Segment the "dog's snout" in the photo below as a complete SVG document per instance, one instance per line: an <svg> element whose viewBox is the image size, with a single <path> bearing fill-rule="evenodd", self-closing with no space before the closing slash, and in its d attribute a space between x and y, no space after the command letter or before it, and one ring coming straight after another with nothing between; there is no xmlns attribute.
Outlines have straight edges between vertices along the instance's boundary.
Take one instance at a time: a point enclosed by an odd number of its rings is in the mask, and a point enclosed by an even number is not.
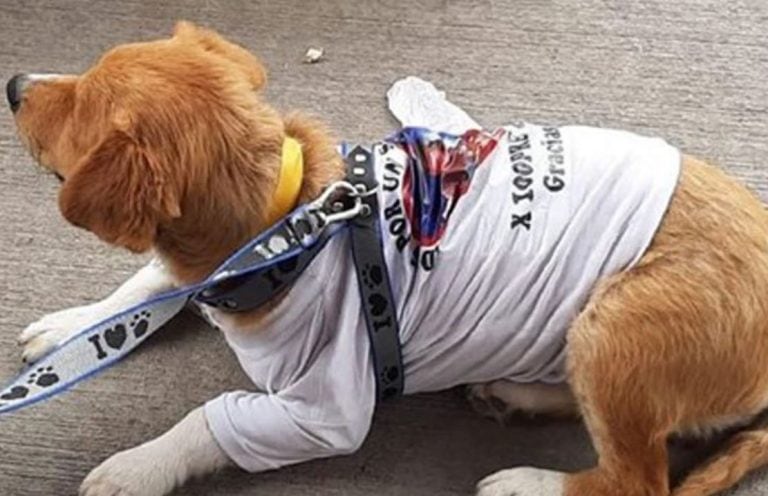
<svg viewBox="0 0 768 496"><path fill-rule="evenodd" d="M16 112L19 108L21 104L24 92L29 80L28 76L21 74L17 74L9 80L6 86L7 99L10 107L13 112Z"/></svg>

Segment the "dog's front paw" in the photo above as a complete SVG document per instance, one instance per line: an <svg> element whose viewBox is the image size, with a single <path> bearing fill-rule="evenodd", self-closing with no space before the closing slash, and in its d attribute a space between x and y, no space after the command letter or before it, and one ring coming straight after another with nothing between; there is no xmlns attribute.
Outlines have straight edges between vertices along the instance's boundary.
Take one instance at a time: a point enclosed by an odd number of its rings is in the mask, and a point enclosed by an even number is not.
<svg viewBox="0 0 768 496"><path fill-rule="evenodd" d="M497 472L487 477L478 483L476 496L561 496L563 492L564 473L527 467L521 467Z"/></svg>
<svg viewBox="0 0 768 496"><path fill-rule="evenodd" d="M85 328L98 322L104 317L100 312L97 304L67 309L49 314L26 327L19 336L18 341L19 345L23 346L22 357L24 362L31 363L40 358L59 344Z"/></svg>
<svg viewBox="0 0 768 496"><path fill-rule="evenodd" d="M136 448L120 452L108 459L90 473L83 482L80 488L79 496L162 496L172 491L174 486L174 475L165 469L164 460L158 458L148 444Z"/></svg>
<svg viewBox="0 0 768 496"><path fill-rule="evenodd" d="M95 481L86 485L85 483L81 486L79 494L81 496L140 496L140 493L133 493L118 486L109 481L100 481Z"/></svg>

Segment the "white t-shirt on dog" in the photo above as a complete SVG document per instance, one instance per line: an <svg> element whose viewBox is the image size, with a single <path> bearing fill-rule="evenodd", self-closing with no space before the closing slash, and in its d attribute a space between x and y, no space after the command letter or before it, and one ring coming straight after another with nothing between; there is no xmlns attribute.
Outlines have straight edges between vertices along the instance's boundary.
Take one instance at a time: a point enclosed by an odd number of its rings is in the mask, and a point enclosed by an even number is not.
<svg viewBox="0 0 768 496"><path fill-rule="evenodd" d="M462 384L505 378L516 381L563 382L567 329L600 278L629 268L639 260L651 242L674 192L680 169L680 152L663 141L620 131L581 127L544 127L520 123L492 132L470 131L458 138L410 127L375 148L385 253L400 325L406 393L439 390ZM348 235L343 232L328 244L282 301L253 332L228 332L227 314L209 312L222 329L257 391L227 393L205 405L209 426L223 449L237 464L250 471L261 471L316 458L353 452L365 440L375 405L375 378Z"/></svg>

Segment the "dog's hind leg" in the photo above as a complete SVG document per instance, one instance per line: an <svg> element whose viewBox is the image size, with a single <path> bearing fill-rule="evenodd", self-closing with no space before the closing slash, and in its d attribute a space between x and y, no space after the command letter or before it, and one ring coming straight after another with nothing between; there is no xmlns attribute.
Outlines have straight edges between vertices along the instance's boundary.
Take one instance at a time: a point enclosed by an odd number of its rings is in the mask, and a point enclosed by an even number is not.
<svg viewBox="0 0 768 496"><path fill-rule="evenodd" d="M657 347L650 332L657 327L649 312L638 309L648 320L639 322L629 310L629 304L640 305L619 291L599 291L593 303L577 320L569 333L569 378L599 457L598 467L572 475L529 468L518 468L502 471L483 480L478 486L477 496L669 496L668 468L666 438L675 428L675 402L655 395L665 378L660 376L657 384L652 374L659 368ZM654 333L663 339L669 335L660 328ZM675 348L665 347L671 354L676 352ZM646 309L654 304L647 301ZM620 288L628 288L625 281ZM653 327L643 326L644 321Z"/></svg>
<svg viewBox="0 0 768 496"><path fill-rule="evenodd" d="M737 424L768 407L768 310L765 300L768 289L768 222L763 206L747 190L710 166L686 157L676 193L651 247L635 267L599 282L583 312L577 317L568 334L568 377L599 456L596 468L571 475L532 469L513 469L495 474L479 484L479 496L618 496L670 496L666 440L670 433ZM745 472L768 462L768 431L755 431L736 437L730 450L685 480L674 496L707 496L736 482Z"/></svg>
<svg viewBox="0 0 768 496"><path fill-rule="evenodd" d="M668 433L739 424L768 407L768 306L764 303L768 288L768 224L762 204L745 189L714 168L686 156L678 188L652 246L637 266L602 283L593 293L590 303L569 332L569 377L600 458L596 469L565 477L565 496L663 496L670 495L665 441ZM694 472L673 494L677 496L707 496L730 486L748 471L768 462L768 431L755 431L736 436L730 449L702 469Z"/></svg>
<svg viewBox="0 0 768 496"><path fill-rule="evenodd" d="M512 414L521 413L532 415L561 416L575 416L579 414L575 399L567 384L522 383L505 380L497 380L488 383L472 384L467 387L467 397L473 407L482 415L504 423Z"/></svg>
<svg viewBox="0 0 768 496"><path fill-rule="evenodd" d="M768 427L761 429L751 430L742 432L734 436L725 450L716 454L711 460L688 476L683 481L673 492L673 496L710 496L730 487L737 482L747 473L768 464Z"/></svg>

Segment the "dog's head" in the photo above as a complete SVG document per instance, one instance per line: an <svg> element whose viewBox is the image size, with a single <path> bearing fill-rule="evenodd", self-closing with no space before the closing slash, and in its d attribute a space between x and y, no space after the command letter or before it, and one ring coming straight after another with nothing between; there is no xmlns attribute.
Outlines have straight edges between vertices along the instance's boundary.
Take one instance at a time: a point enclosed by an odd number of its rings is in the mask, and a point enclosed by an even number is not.
<svg viewBox="0 0 768 496"><path fill-rule="evenodd" d="M168 39L119 46L108 52L92 68L80 75L19 75L8 81L7 94L22 139L37 161L63 181L58 202L66 220L92 231L104 240L137 251L149 250L162 228L187 216L187 222L197 222L189 213L214 208L201 196L217 186L212 178L232 178L226 167L236 162L255 162L242 154L278 154L283 138L283 125L276 113L262 103L258 95L266 80L264 68L252 54L212 32L181 21ZM218 184L221 189L245 188L254 185ZM254 171L268 183L271 171ZM219 194L235 194L230 190Z"/></svg>

